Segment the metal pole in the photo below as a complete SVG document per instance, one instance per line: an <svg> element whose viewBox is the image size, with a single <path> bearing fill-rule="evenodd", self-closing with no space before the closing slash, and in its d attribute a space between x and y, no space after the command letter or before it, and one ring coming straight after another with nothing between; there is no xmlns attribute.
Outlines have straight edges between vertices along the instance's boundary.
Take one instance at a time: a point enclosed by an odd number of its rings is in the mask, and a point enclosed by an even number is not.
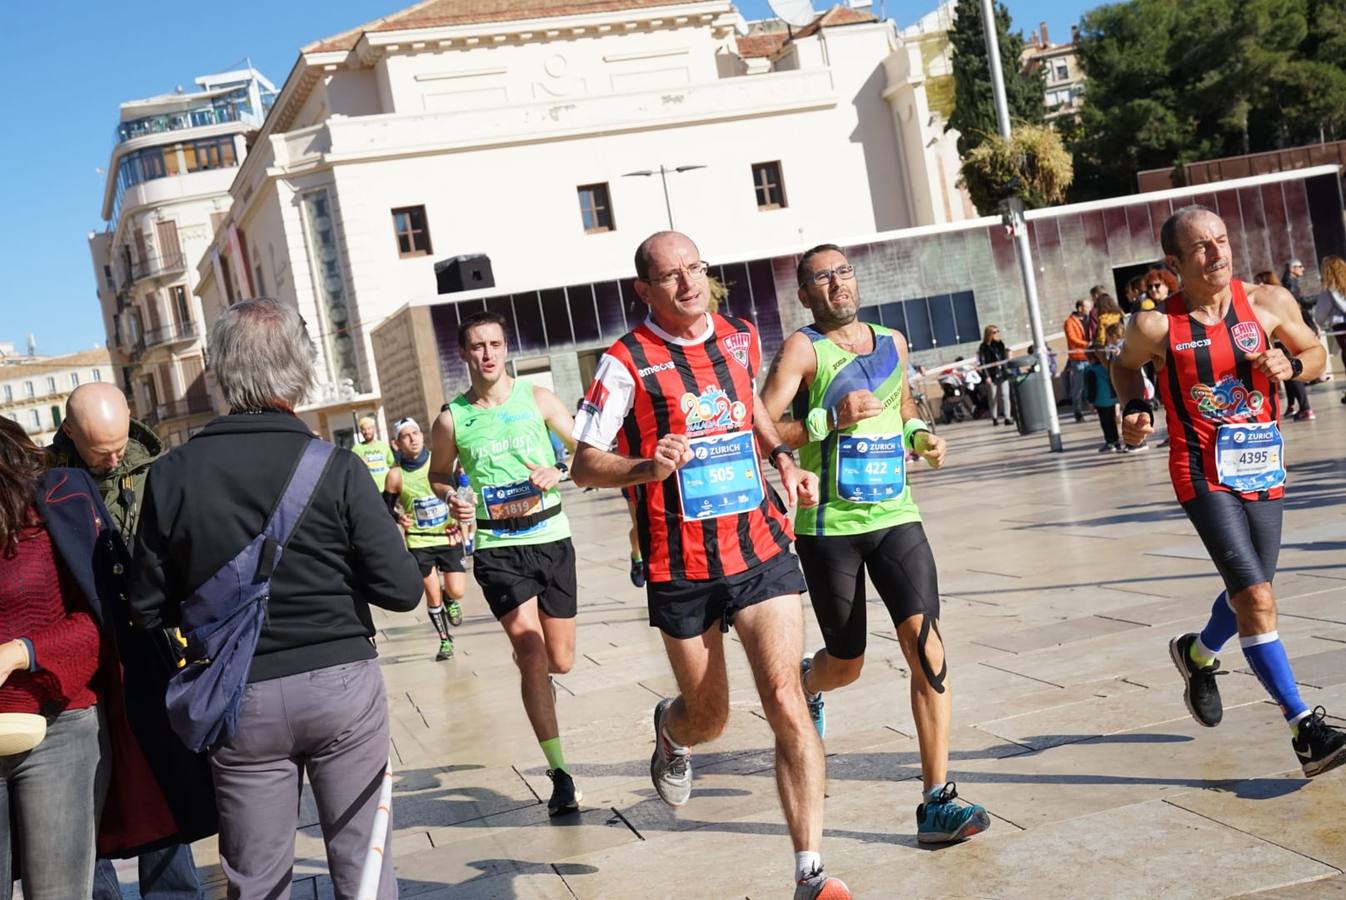
<svg viewBox="0 0 1346 900"><path fill-rule="evenodd" d="M668 227L670 231L674 231L673 215L671 209L671 201L666 176L667 169L661 162L659 169L666 207L668 222Z"/></svg>
<svg viewBox="0 0 1346 900"><path fill-rule="evenodd" d="M1061 453L1063 447L1050 371L1050 357L1043 330L1030 245L1028 239L1023 202L1019 197L1009 199L1010 224L1015 236L1018 260L1028 305L1031 333L1038 356L1042 387L1046 401L1050 450ZM1011 137L1011 126L1005 92L998 42L998 32L992 0L982 0L981 5L994 102L1000 135L1007 140Z"/></svg>

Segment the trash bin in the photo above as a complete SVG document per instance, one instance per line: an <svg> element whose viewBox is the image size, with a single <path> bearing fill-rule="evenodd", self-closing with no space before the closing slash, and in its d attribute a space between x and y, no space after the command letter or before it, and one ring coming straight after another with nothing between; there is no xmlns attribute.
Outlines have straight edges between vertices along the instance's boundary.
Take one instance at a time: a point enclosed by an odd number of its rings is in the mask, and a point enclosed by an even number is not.
<svg viewBox="0 0 1346 900"><path fill-rule="evenodd" d="M1011 396L1015 423L1020 434L1025 435L1045 430L1048 426L1049 417L1041 381L1045 375L1035 367L1026 373L1015 376L1012 381Z"/></svg>

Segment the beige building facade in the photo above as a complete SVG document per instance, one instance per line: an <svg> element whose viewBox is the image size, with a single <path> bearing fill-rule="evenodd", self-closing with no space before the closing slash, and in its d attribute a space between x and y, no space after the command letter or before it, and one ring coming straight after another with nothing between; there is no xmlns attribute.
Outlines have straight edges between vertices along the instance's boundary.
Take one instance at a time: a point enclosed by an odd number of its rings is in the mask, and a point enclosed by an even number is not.
<svg viewBox="0 0 1346 900"><path fill-rule="evenodd" d="M629 0L592 3L543 0L473 6L457 0L432 0L304 48L229 190L233 204L195 269L206 321L239 298L268 295L296 305L318 342L320 387L300 412L321 434L345 441L360 414L381 409L383 395L370 332L398 308L438 297L436 265L462 255L488 257L496 289L594 281L629 269L632 251L643 236L671 225L695 235L708 259L752 257L772 248L966 218L970 210L954 185L958 167L928 163L927 143L948 141L924 93L933 72L923 50L865 12L838 7L778 39L739 34L740 17L728 0Z"/></svg>
<svg viewBox="0 0 1346 900"><path fill-rule="evenodd" d="M69 394L81 384L114 381L114 371L109 354L104 348L51 357L19 353L12 344L0 343L0 414L21 425L33 441L40 446L49 444L62 424Z"/></svg>
<svg viewBox="0 0 1346 900"><path fill-rule="evenodd" d="M1051 43L1046 22L1040 24L1037 31L1027 35L1028 42L1021 57L1021 63L1025 68L1042 70L1044 74L1044 102L1047 121L1078 111L1085 90L1086 76L1075 52L1078 39L1078 27L1072 26L1071 40L1067 43Z"/></svg>

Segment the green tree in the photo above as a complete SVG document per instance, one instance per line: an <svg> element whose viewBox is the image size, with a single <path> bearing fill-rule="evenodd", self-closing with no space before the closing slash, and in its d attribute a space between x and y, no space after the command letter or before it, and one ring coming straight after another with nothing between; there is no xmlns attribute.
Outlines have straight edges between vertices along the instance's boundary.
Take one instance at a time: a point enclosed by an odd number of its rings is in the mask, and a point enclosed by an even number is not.
<svg viewBox="0 0 1346 900"><path fill-rule="evenodd" d="M998 134L980 0L958 0L955 11L955 27L948 33L953 48L952 59L955 94L954 110L946 126L959 132L958 145L959 155L965 157L990 135ZM1025 46L1022 35L1010 33L1011 19L1003 3L995 2L995 16L1007 102L1012 122L1042 123L1044 116L1044 80L1042 71L1023 71L1018 62Z"/></svg>

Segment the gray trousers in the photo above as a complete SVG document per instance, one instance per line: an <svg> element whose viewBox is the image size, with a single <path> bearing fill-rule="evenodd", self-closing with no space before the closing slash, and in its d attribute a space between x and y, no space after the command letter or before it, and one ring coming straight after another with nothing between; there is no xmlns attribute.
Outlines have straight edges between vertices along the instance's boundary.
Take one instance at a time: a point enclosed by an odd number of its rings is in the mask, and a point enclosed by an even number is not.
<svg viewBox="0 0 1346 900"><path fill-rule="evenodd" d="M245 688L236 735L212 752L211 760L219 814L219 850L231 900L285 900L290 894L302 775L306 773L316 801L335 897L342 900L355 897L367 852L389 751L389 722L383 680L376 660L367 660L250 684ZM391 900L397 896L391 844L392 820L385 837L379 900Z"/></svg>
<svg viewBox="0 0 1346 900"><path fill-rule="evenodd" d="M90 896L93 882L96 827L105 794L108 776L106 738L97 706L64 712L49 721L46 735L39 745L27 753L0 757L0 898L7 900L12 896L11 816L20 836L23 895L29 900L81 900Z"/></svg>

